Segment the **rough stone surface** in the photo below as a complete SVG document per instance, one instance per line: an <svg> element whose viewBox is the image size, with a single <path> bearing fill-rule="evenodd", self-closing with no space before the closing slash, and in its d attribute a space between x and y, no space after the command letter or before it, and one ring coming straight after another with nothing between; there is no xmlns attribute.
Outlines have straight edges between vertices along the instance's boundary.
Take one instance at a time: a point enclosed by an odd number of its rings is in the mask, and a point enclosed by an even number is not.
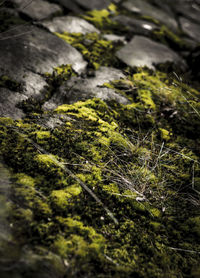
<svg viewBox="0 0 200 278"><path fill-rule="evenodd" d="M103 9L107 7L111 2L110 0L104 0L98 1L100 0L67 0L57 0L55 1L64 7L75 12L79 12L83 9L89 10L96 9Z"/></svg>
<svg viewBox="0 0 200 278"><path fill-rule="evenodd" d="M177 23L173 16L174 15L171 15L162 10L155 7L145 1L141 0L128 0L123 3L123 7L135 13L143 15L146 15L158 20L163 23L167 25L170 28L174 30L176 30L178 27Z"/></svg>
<svg viewBox="0 0 200 278"><path fill-rule="evenodd" d="M134 34L147 35L151 32L157 29L156 23L155 25L154 23L144 20L138 19L131 17L130 17L123 15L119 15L113 18L113 20L114 20L125 26Z"/></svg>
<svg viewBox="0 0 200 278"><path fill-rule="evenodd" d="M65 32L76 33L80 33L84 34L94 32L99 33L99 30L85 20L77 17L71 16L64 16L62 17L56 17L54 18L50 21L46 21L42 22L42 26L46 27L49 31L54 32L62 33Z"/></svg>
<svg viewBox="0 0 200 278"><path fill-rule="evenodd" d="M182 17L178 20L180 20L181 27L183 32L193 39L194 40L200 43L200 25L192 22L189 20L183 17Z"/></svg>
<svg viewBox="0 0 200 278"><path fill-rule="evenodd" d="M46 1L40 0L29 1L17 0L12 0L12 2L18 6L17 10L32 19L37 20L41 20L47 18L48 18L54 15L62 12L62 8L56 4L50 3Z"/></svg>
<svg viewBox="0 0 200 278"><path fill-rule="evenodd" d="M136 36L131 40L132 41L122 48L116 53L117 57L127 64L128 65L134 67L141 67L146 66L153 69L155 68L155 65L170 62L177 64L182 64L182 59L174 52L166 46L162 44L153 41L145 37L141 36Z"/></svg>
<svg viewBox="0 0 200 278"><path fill-rule="evenodd" d="M122 96L117 94L114 90L104 87L102 87L104 83L119 79L124 77L124 74L119 70L112 68L102 67L97 71L95 72L95 76L86 79L78 77L73 77L68 81L63 84L50 100L43 105L43 108L48 110L56 108L57 106L65 103L70 104L80 100L85 100L89 98L95 97L99 98L103 100L109 100L113 99L120 103L127 104L128 100Z"/></svg>
<svg viewBox="0 0 200 278"><path fill-rule="evenodd" d="M15 92L8 90L10 89L4 88L0 88L0 117L10 117L14 119L18 119L23 117L24 115L21 109L17 108L16 105L20 102L27 99L27 98L25 95Z"/></svg>
<svg viewBox="0 0 200 278"><path fill-rule="evenodd" d="M200 5L197 5L196 2L192 3L191 3L187 1L183 2L184 1L179 1L175 3L173 3L173 8L177 14L183 15L185 17L194 21L196 21L196 23L200 23Z"/></svg>
<svg viewBox="0 0 200 278"><path fill-rule="evenodd" d="M103 9L107 7L111 2L111 0L100 0L102 1L96 0L83 0L85 1L79 0L75 0L78 4L86 9L90 10L95 9Z"/></svg>
<svg viewBox="0 0 200 278"><path fill-rule="evenodd" d="M40 95L47 85L47 84L41 75L47 72L51 73L54 67L64 64L71 64L75 71L80 73L84 71L87 64L83 59L80 53L75 49L56 36L46 32L43 30L33 26L24 26L22 30L21 28L11 31L5 35L10 38L1 41L0 48L0 76L7 76L12 80L19 83L24 95L35 97ZM17 103L25 98L16 92L12 93L8 91L6 97L6 90L3 90L2 95L3 105L1 108L1 115L13 116L13 118L19 117L23 115L19 110L14 108Z"/></svg>
<svg viewBox="0 0 200 278"><path fill-rule="evenodd" d="M59 38L36 27L32 26L28 27L24 26L23 29L14 30L9 32L10 39L2 40L0 46L0 75L7 75L14 80L24 83L27 83L28 88L32 87L35 94L35 85L37 90L44 85L44 80L41 85L42 79L38 74L49 72L51 73L54 67L64 64L71 64L75 71L80 72L84 71L87 64L86 63L79 52ZM33 79L33 73L36 74Z"/></svg>
<svg viewBox="0 0 200 278"><path fill-rule="evenodd" d="M107 40L118 42L120 41L125 43L126 41L125 42L125 37L124 36L120 36L112 34L106 34L102 36L104 37L103 38Z"/></svg>

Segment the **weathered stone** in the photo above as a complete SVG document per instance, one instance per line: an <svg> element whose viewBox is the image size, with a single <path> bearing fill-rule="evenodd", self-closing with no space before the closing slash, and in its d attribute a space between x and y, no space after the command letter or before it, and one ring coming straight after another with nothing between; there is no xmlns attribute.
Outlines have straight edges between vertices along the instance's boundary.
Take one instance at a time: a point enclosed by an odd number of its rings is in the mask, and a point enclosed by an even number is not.
<svg viewBox="0 0 200 278"><path fill-rule="evenodd" d="M89 10L98 9L103 9L107 7L111 2L111 0L100 0L102 1L96 0L83 0L85 1L81 0L75 0L78 4L84 8Z"/></svg>
<svg viewBox="0 0 200 278"><path fill-rule="evenodd" d="M184 66L184 64L181 58L173 51L166 46L160 43L151 40L145 37L141 36L135 36L131 41L130 43L120 49L116 54L118 58L128 65L134 67L143 67L145 66L150 68L155 69L155 65L164 63L169 62L177 64Z"/></svg>
<svg viewBox="0 0 200 278"><path fill-rule="evenodd" d="M198 22L196 23L200 23L200 5L198 6L197 4L188 2L189 1L182 2L184 1L179 1L175 3L173 3L173 8L177 14L183 15L185 17L192 20Z"/></svg>
<svg viewBox="0 0 200 278"><path fill-rule="evenodd" d="M83 8L84 9L88 10L99 9L103 9L107 7L111 2L111 0L100 0L102 1L96 0L60 0L56 0L54 1L58 3L69 10L71 10L75 12L81 12Z"/></svg>
<svg viewBox="0 0 200 278"><path fill-rule="evenodd" d="M151 22L144 20L140 19L136 19L136 18L123 15L119 15L113 18L113 20L114 20L125 26L134 34L147 35L151 32L157 28L157 25Z"/></svg>
<svg viewBox="0 0 200 278"><path fill-rule="evenodd" d="M0 75L7 75L14 80L20 81L19 80L21 77L21 82L26 82L26 78L32 87L36 86L31 83L31 79L29 76L29 72L37 73L39 74L47 72L52 72L54 67L64 64L72 64L73 69L79 73L84 71L87 64L83 59L80 53L75 49L59 38L36 27L32 26L23 26L25 27L13 30L5 35L10 39L5 39L1 41L0 48ZM35 81L38 83L38 76Z"/></svg>
<svg viewBox="0 0 200 278"><path fill-rule="evenodd" d="M54 15L62 12L62 8L59 5L47 2L48 1L38 0L31 1L17 0L13 0L11 1L18 6L17 10L30 18L36 20L41 20L47 18L48 18Z"/></svg>
<svg viewBox="0 0 200 278"><path fill-rule="evenodd" d="M127 9L132 12L143 15L146 15L152 17L152 18L157 20L164 24L173 30L177 30L178 26L177 22L176 21L172 15L150 4L145 1L141 0L128 0L123 3L123 7Z"/></svg>
<svg viewBox="0 0 200 278"><path fill-rule="evenodd" d="M178 20L180 20L181 27L183 32L193 39L194 40L198 42L200 42L200 28L199 24L194 23L187 19L183 17L182 17Z"/></svg>
<svg viewBox="0 0 200 278"><path fill-rule="evenodd" d="M43 105L43 108L48 110L56 108L59 105L67 103L67 104L71 104L77 101L81 100L85 100L90 98L95 97L99 98L103 100L115 100L120 103L127 104L128 100L124 96L116 94L114 90L104 87L103 86L104 83L107 83L113 80L119 79L124 77L124 74L119 70L112 68L102 67L96 71L94 77L87 78L73 77L69 80L65 82L53 96L50 100Z"/></svg>
<svg viewBox="0 0 200 278"><path fill-rule="evenodd" d="M73 0L55 0L53 1L57 3L66 9L72 11L76 13L80 13L83 12L83 11L77 3Z"/></svg>
<svg viewBox="0 0 200 278"><path fill-rule="evenodd" d="M120 36L112 34L106 34L102 36L104 37L103 38L107 40L118 42L122 42L125 43L126 41L124 36Z"/></svg>
<svg viewBox="0 0 200 278"><path fill-rule="evenodd" d="M19 119L23 117L24 115L24 114L21 109L17 108L16 105L20 102L28 98L25 95L15 92L8 90L10 89L4 88L0 88L0 117L10 117L14 119Z"/></svg>
<svg viewBox="0 0 200 278"><path fill-rule="evenodd" d="M18 28L7 33L3 40L1 40L0 49L0 76L6 76L12 80L20 84L20 93L23 93L23 97L18 92L10 92L3 89L1 97L4 105L1 108L1 115L8 115L14 118L22 116L21 112L17 109L14 108L17 103L24 99L24 96L38 97L47 85L41 74L48 72L52 73L54 67L64 64L71 64L74 70L80 73L84 71L87 64L83 59L80 53L75 49L56 36L38 28L33 26L25 26L22 28Z"/></svg>
<svg viewBox="0 0 200 278"><path fill-rule="evenodd" d="M50 21L44 21L42 22L42 26L46 27L49 31L54 32L62 33L65 32L76 33L80 33L84 34L94 32L99 33L99 30L85 20L77 17L71 16L64 16L62 17L56 17L54 18Z"/></svg>

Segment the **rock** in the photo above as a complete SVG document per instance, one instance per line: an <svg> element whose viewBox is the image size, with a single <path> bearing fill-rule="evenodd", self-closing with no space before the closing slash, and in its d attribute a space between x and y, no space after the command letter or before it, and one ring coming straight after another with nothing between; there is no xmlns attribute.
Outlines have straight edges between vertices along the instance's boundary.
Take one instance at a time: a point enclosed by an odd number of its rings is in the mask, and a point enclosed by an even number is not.
<svg viewBox="0 0 200 278"><path fill-rule="evenodd" d="M55 109L58 105L65 104L71 104L75 102L80 100L84 100L95 97L104 100L115 100L120 103L127 104L128 100L124 96L116 94L114 90L104 87L100 87L105 83L125 77L123 73L119 70L112 68L102 67L96 71L94 77L87 78L73 77L69 80L65 82L53 96L50 100L43 105L43 108L48 110Z"/></svg>
<svg viewBox="0 0 200 278"><path fill-rule="evenodd" d="M40 20L51 17L56 14L58 14L62 12L62 8L59 5L47 2L48 1L38 0L31 1L17 0L12 0L10 1L17 5L17 10L30 18L34 20Z"/></svg>
<svg viewBox="0 0 200 278"><path fill-rule="evenodd" d="M38 28L33 26L23 26L23 28L17 28L7 33L3 40L1 40L0 49L0 76L5 76L20 84L21 90L12 93L8 91L8 97L5 97L3 103L3 107L1 107L1 115L8 115L14 118L23 116L18 109L14 109L15 104L23 99L20 94L23 93L23 95L35 97L40 95L42 90L44 90L47 84L41 75L47 72L52 73L54 67L64 64L71 64L74 70L80 73L84 71L87 65L87 64L83 59L81 54L74 48L56 36ZM4 89L2 95L6 95L5 91Z"/></svg>
<svg viewBox="0 0 200 278"><path fill-rule="evenodd" d="M197 46L190 54L188 57L188 63L190 67L191 71L193 75L196 79L197 81L200 80L200 73L199 69L200 61L200 46Z"/></svg>
<svg viewBox="0 0 200 278"><path fill-rule="evenodd" d="M0 117L10 117L16 120L21 118L25 115L24 114L21 109L17 108L16 105L20 102L27 99L27 96L24 95L17 92L10 91L9 89L5 88L0 88Z"/></svg>
<svg viewBox="0 0 200 278"><path fill-rule="evenodd" d="M21 81L26 83L26 79L29 79L28 83L32 81L32 76L30 79L29 72L37 74L41 74L47 72L51 73L53 70L53 68L63 64L72 64L73 69L79 73L83 72L85 70L87 63L83 60L82 56L78 51L58 37L53 35L38 28L33 26L23 26L23 28L16 29L9 32L4 40L1 41L0 48L0 75L7 75L14 80ZM34 80L39 82L38 77ZM31 84L31 85L35 86L35 84ZM5 39L8 37L10 39Z"/></svg>
<svg viewBox="0 0 200 278"><path fill-rule="evenodd" d="M151 32L155 30L157 27L157 25L151 22L144 20L140 19L136 19L136 18L123 15L119 15L113 18L113 20L114 20L125 26L134 34L147 35Z"/></svg>
<svg viewBox="0 0 200 278"><path fill-rule="evenodd" d="M183 2L184 1L179 1L175 3L173 3L173 7L176 13L194 21L196 21L196 23L200 23L200 6L197 5L193 3L193 4L187 1Z"/></svg>
<svg viewBox="0 0 200 278"><path fill-rule="evenodd" d="M168 62L179 64L183 66L184 66L184 64L181 58L173 51L166 46L160 43L151 40L145 37L141 36L135 36L131 41L130 43L120 49L116 54L118 58L128 65L134 67L142 67L146 66L152 69L155 69L154 65L162 64Z"/></svg>
<svg viewBox="0 0 200 278"><path fill-rule="evenodd" d="M0 72L2 75L2 67L4 71L12 72L14 74L22 68L26 70L41 74L47 72L52 72L54 67L64 64L72 64L73 69L79 73L84 71L86 67L86 63L83 59L81 54L74 48L56 36L49 33L43 30L33 26L23 26L23 28L13 30L8 33L6 37L9 37L9 39L5 39L1 41L0 48Z"/></svg>
<svg viewBox="0 0 200 278"><path fill-rule="evenodd" d="M83 0L54 0L58 3L69 10L71 10L77 13L82 11L83 9L85 10L102 9L106 8L111 2L111 0Z"/></svg>
<svg viewBox="0 0 200 278"><path fill-rule="evenodd" d="M107 34L103 35L103 38L110 41L121 42L126 43L125 37L124 36L120 36L112 34Z"/></svg>
<svg viewBox="0 0 200 278"><path fill-rule="evenodd" d="M178 26L177 22L176 21L172 15L150 4L143 0L126 0L122 5L122 6L130 11L138 14L150 16L150 17L159 21L167 26L171 29L175 31L177 30Z"/></svg>
<svg viewBox="0 0 200 278"><path fill-rule="evenodd" d="M182 31L186 34L191 38L197 42L200 42L200 28L199 24L194 23L187 19L183 17L180 17L180 23Z"/></svg>
<svg viewBox="0 0 200 278"><path fill-rule="evenodd" d="M106 8L111 2L111 0L91 0L93 1L89 0L75 0L79 5L83 7L83 8L88 10L99 9L99 10L102 9Z"/></svg>
<svg viewBox="0 0 200 278"><path fill-rule="evenodd" d="M42 22L42 26L46 27L49 31L53 32L64 33L62 32L78 33L87 34L85 33L90 33L94 32L99 33L99 30L85 20L77 17L71 16L65 16L61 17L56 17L54 18L50 21L44 21Z"/></svg>

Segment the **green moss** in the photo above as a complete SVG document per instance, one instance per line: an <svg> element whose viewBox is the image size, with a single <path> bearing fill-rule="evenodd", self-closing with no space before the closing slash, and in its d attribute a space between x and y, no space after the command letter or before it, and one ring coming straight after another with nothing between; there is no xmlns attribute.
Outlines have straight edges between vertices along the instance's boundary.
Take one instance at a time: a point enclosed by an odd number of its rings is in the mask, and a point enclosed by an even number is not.
<svg viewBox="0 0 200 278"><path fill-rule="evenodd" d="M51 113L40 114L40 119L28 116L20 121L13 121L6 118L0 119L1 139L0 151L3 158L15 174L16 184L12 189L13 209L9 210L17 237L23 238L23 244L30 244L35 247L41 246L46 250L50 248L69 263L68 271L72 278L75 268L78 276L99 277L133 277L176 277L176 273L180 273L184 278L198 263L198 253L190 253L177 250L182 249L198 251L199 217L197 210L189 201L188 195L198 199L191 187L196 188L199 176L198 155L192 132L199 132L197 115L188 102L198 109L198 92L181 83L176 83L164 73L139 70L137 73L127 75L124 79L107 84L118 92L129 96L130 104L122 105L112 101L106 103L98 99L92 99L77 102L71 105L65 104L58 107ZM62 123L51 130L44 126L47 117L58 116ZM120 225L114 225L105 208L109 208ZM168 247L177 247L176 252Z"/></svg>
<svg viewBox="0 0 200 278"><path fill-rule="evenodd" d="M170 138L170 132L168 130L161 128L159 129L161 133L161 138L164 140L168 141Z"/></svg>
<svg viewBox="0 0 200 278"><path fill-rule="evenodd" d="M94 10L86 12L86 14L81 16L84 18L84 19L93 24L100 30L103 32L110 33L114 33L121 34L125 29L118 23L117 22L112 20L112 17L119 14L119 12L117 6L113 4L110 4L107 9L99 10Z"/></svg>
<svg viewBox="0 0 200 278"><path fill-rule="evenodd" d="M78 33L69 33L65 32L62 34L56 33L57 37L58 36L74 47L81 52L85 60L89 63L89 67L91 67L96 70L101 66L104 66L119 65L119 62L117 58L113 56L113 53L117 51L117 49L123 44L110 41L108 41L102 38L99 34L95 33L91 33L83 35L84 34Z"/></svg>
<svg viewBox="0 0 200 278"><path fill-rule="evenodd" d="M154 39L158 40L160 42L165 44L169 44L170 46L176 50L185 50L189 48L187 44L184 40L180 38L180 36L174 33L167 27L163 25L157 30L153 31L152 35Z"/></svg>
<svg viewBox="0 0 200 278"><path fill-rule="evenodd" d="M13 91L17 91L18 92L22 90L21 85L21 84L13 80L8 76L4 75L0 76L0 87L4 87L9 89Z"/></svg>

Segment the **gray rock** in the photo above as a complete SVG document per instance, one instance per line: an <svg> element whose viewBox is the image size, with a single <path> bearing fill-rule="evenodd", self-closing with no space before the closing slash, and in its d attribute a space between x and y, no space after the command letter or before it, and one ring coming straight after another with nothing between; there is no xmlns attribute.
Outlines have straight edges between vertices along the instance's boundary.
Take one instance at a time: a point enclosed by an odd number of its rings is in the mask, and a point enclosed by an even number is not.
<svg viewBox="0 0 200 278"><path fill-rule="evenodd" d="M30 97L38 97L47 85L41 74L43 74L47 72L52 73L54 67L64 64L71 64L74 70L80 73L84 71L87 65L87 64L83 59L81 54L74 48L56 36L52 34L33 26L25 26L22 28L18 28L7 33L6 36L1 38L0 49L0 75L8 76L12 80L17 81L21 86L23 95ZM18 109L14 109L17 102L22 100L21 97L20 92L7 92L9 97L6 97L5 89L2 94L2 97L5 96L3 103L3 107L1 107L1 115L8 115L10 110L10 115L14 118L22 116Z"/></svg>
<svg viewBox="0 0 200 278"><path fill-rule="evenodd" d="M110 41L119 42L127 43L126 42L126 41L124 36L120 36L112 34L105 34L104 33L103 38Z"/></svg>
<svg viewBox="0 0 200 278"><path fill-rule="evenodd" d="M62 12L62 8L59 5L47 2L48 1L38 0L31 1L27 0L26 1L22 0L12 0L10 1L17 5L17 10L22 13L34 20L40 20L51 17L56 14L58 14Z"/></svg>
<svg viewBox="0 0 200 278"><path fill-rule="evenodd" d="M79 73L83 72L85 70L87 63L83 59L81 54L74 48L56 36L38 28L33 26L23 26L25 27L13 30L6 34L6 38L2 37L0 47L0 74L5 75L9 75L14 81L16 74L23 75L28 71L41 74L47 72L52 72L54 67L64 64L72 64L73 69Z"/></svg>
<svg viewBox="0 0 200 278"><path fill-rule="evenodd" d="M75 0L78 4L86 9L90 10L97 9L103 9L107 7L111 2L111 0L83 0L85 1L81 0Z"/></svg>
<svg viewBox="0 0 200 278"><path fill-rule="evenodd" d="M48 110L55 109L57 106L65 103L70 104L80 100L85 100L94 97L96 97L106 101L107 100L115 100L120 103L127 104L128 100L124 96L117 94L114 90L104 87L103 88L103 84L107 82L125 77L121 71L113 68L102 67L95 72L95 76L90 78L84 79L85 78L74 77L64 83L49 101L44 104L43 108Z"/></svg>
<svg viewBox="0 0 200 278"><path fill-rule="evenodd" d="M56 0L54 1L58 3L69 10L71 10L77 13L82 11L82 9L90 10L97 9L103 9L107 7L111 2L111 0Z"/></svg>
<svg viewBox="0 0 200 278"><path fill-rule="evenodd" d="M10 91L9 89L5 88L0 88L0 117L10 117L16 120L22 118L24 115L21 109L17 108L16 105L20 102L27 99L27 96L24 95L16 92Z"/></svg>
<svg viewBox="0 0 200 278"><path fill-rule="evenodd" d="M138 14L145 15L149 16L159 21L167 26L171 29L175 31L177 30L178 26L177 22L176 21L172 15L150 4L143 0L126 0L122 5L122 6L130 11Z"/></svg>
<svg viewBox="0 0 200 278"><path fill-rule="evenodd" d="M90 33L94 32L99 33L99 30L85 20L77 17L71 16L64 16L62 17L56 17L54 18L50 21L44 21L42 22L42 26L43 26L49 30L49 31L53 32L64 33L62 32L78 33L87 34L85 33Z"/></svg>
<svg viewBox="0 0 200 278"><path fill-rule="evenodd" d="M116 54L118 58L128 65L134 67L143 67L145 66L152 69L155 69L155 65L164 63L169 62L184 66L184 63L180 57L174 52L166 46L162 44L153 41L145 37L141 36L135 36L131 41L130 43L120 49Z"/></svg>
<svg viewBox="0 0 200 278"><path fill-rule="evenodd" d="M180 23L182 31L191 38L197 42L200 42L200 25L195 23L191 22L191 20L189 20L183 17L180 18Z"/></svg>
<svg viewBox="0 0 200 278"><path fill-rule="evenodd" d="M123 15L119 15L115 17L114 16L113 20L116 21L121 24L127 27L132 33L137 34L143 35L147 35L153 31L157 28L158 28L157 25L151 22L144 20L140 19L136 19L136 18Z"/></svg>
<svg viewBox="0 0 200 278"><path fill-rule="evenodd" d="M198 4L193 4L187 1L182 1L182 0L175 3L173 3L173 7L177 14L180 14L189 19L190 19L197 22L195 23L200 23L200 6L196 5Z"/></svg>

